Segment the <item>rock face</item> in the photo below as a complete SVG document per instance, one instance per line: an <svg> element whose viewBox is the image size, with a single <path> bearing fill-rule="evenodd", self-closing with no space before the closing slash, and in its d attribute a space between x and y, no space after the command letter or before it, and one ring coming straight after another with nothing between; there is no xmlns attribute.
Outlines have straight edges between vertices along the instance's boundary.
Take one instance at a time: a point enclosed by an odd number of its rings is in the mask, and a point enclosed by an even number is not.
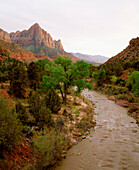
<svg viewBox="0 0 139 170"><path fill-rule="evenodd" d="M40 25L36 23L27 30L21 31L23 32L18 31L15 33L10 33L10 37L12 41L12 42L24 47L25 46L31 46L31 45L36 47L41 45L45 45L49 47L50 48L55 48L60 50L64 50L62 44L60 40L56 41L53 41L53 40L50 34L48 33L39 26Z"/></svg>
<svg viewBox="0 0 139 170"><path fill-rule="evenodd" d="M118 62L122 60L127 61L133 61L137 60L135 61L139 60L139 37L135 38L131 40L130 41L128 46L121 52L115 56L109 59L106 63L113 62Z"/></svg>
<svg viewBox="0 0 139 170"><path fill-rule="evenodd" d="M5 31L1 29L0 30L0 39L1 39L7 42L11 43L12 42L9 34Z"/></svg>
<svg viewBox="0 0 139 170"><path fill-rule="evenodd" d="M62 45L61 40L56 41L55 39L54 44L55 42L55 48L60 50L64 50Z"/></svg>
<svg viewBox="0 0 139 170"><path fill-rule="evenodd" d="M79 59L72 55L72 54L65 52L62 45L61 40L59 40L57 41L52 39L51 35L44 30L36 23L27 30L21 31L13 32L9 34L6 32L0 29L0 39L1 41L4 40L5 42L18 45L23 47L22 49L19 50L19 47L17 50L16 46L11 47L9 44L8 45L3 42L1 42L0 46L6 49L11 49L15 48L16 50L15 52L14 50L15 57L16 55L18 59L22 58L26 59L26 57L27 56L28 61L29 60L29 56L31 56L31 58L33 58L33 54L37 59L49 58L54 59L58 57L59 56L64 56L71 59L74 62L78 61ZM23 51L23 48L26 50L26 52L22 53L21 51ZM25 53L26 53L30 55L25 55ZM10 50L12 55L12 53L13 51ZM31 53L29 54L29 50Z"/></svg>

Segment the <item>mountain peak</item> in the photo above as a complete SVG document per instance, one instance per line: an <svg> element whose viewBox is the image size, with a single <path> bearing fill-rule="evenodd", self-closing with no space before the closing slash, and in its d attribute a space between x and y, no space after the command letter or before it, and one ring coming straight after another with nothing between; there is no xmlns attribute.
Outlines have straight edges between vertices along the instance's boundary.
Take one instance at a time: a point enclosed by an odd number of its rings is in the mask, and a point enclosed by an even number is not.
<svg viewBox="0 0 139 170"><path fill-rule="evenodd" d="M30 27L36 27L37 29L37 27L41 28L39 24L37 23L36 23Z"/></svg>
<svg viewBox="0 0 139 170"><path fill-rule="evenodd" d="M11 33L10 35L12 42L16 43L23 47L29 46L33 46L37 47L42 45L47 46L50 48L55 48L60 50L64 50L62 45L61 40L55 41L53 39L49 33L46 32L48 31L43 30L38 23L35 23L35 24L31 26L28 30L20 31L22 32Z"/></svg>

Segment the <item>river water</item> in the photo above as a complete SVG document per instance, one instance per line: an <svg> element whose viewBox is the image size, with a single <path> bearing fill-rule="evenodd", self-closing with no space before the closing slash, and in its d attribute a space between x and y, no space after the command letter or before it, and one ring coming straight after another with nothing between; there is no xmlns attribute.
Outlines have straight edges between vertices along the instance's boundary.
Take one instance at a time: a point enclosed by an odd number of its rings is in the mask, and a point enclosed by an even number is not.
<svg viewBox="0 0 139 170"><path fill-rule="evenodd" d="M96 114L95 117L97 124L94 130L92 129L90 133L87 138L83 140L76 145L68 151L67 157L60 163L62 164L55 169L58 170L139 170L139 129L133 118L127 115L127 109L122 107L107 99L107 97L94 91L90 91L86 89L81 93L85 96L94 102L96 106L95 111Z"/></svg>

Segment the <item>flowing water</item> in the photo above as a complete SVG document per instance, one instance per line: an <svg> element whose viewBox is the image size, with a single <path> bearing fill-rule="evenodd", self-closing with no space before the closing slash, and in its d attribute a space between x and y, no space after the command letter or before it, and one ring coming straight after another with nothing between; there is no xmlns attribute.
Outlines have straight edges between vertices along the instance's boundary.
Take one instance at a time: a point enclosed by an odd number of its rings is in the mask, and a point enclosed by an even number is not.
<svg viewBox="0 0 139 170"><path fill-rule="evenodd" d="M88 91L87 89L83 91L83 95L85 96L94 102L96 106L95 111L96 115L95 116L96 122L97 120L97 125L94 130L91 130L90 135L85 139L76 145L71 149L69 151L65 160L61 163L62 164L55 169L58 170L139 170L139 127L135 124L135 120L131 117L127 115L127 109L122 107L115 104L115 102L109 100L103 95L93 91Z"/></svg>

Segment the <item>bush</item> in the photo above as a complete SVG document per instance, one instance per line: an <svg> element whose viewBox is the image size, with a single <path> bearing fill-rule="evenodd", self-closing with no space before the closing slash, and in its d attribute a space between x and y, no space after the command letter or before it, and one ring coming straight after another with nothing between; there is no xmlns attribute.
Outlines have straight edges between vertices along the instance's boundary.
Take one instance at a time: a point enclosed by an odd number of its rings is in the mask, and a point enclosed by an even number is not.
<svg viewBox="0 0 139 170"><path fill-rule="evenodd" d="M88 130L90 128L96 124L93 124L92 119L93 121L93 116L91 115L89 116L87 117L89 118L83 118L78 122L76 123L76 127L84 131L84 132Z"/></svg>
<svg viewBox="0 0 139 170"><path fill-rule="evenodd" d="M105 80L106 75L105 74L105 70L104 69L100 69L99 72L94 72L92 75L93 79L94 78L97 85L98 86L102 86L103 84L104 79Z"/></svg>
<svg viewBox="0 0 139 170"><path fill-rule="evenodd" d="M30 112L34 117L36 121L36 124L37 122L42 129L46 123L49 127L50 124L51 126L52 124L53 123L50 109L44 104L43 105L43 101L40 98L39 94L38 93L34 93L36 94L31 95L29 99L29 110Z"/></svg>
<svg viewBox="0 0 139 170"><path fill-rule="evenodd" d="M56 91L52 88L53 89L49 90L44 99L44 101L46 105L46 107L48 107L52 112L53 113L57 113L61 108L61 101L59 96Z"/></svg>
<svg viewBox="0 0 139 170"><path fill-rule="evenodd" d="M52 117L50 109L45 107L46 106L41 106L41 108L39 112L37 112L39 113L35 115L35 118L38 123L39 121L39 124L40 128L43 128L46 123L47 126L51 126L53 124Z"/></svg>
<svg viewBox="0 0 139 170"><path fill-rule="evenodd" d="M18 100L18 103L16 105L16 112L18 113L18 117L24 125L25 123L26 125L28 118L28 116L25 108Z"/></svg>
<svg viewBox="0 0 139 170"><path fill-rule="evenodd" d="M127 84L126 84L128 88L129 86L129 90L130 89L132 85L132 91L135 97L139 97L139 71L136 71L132 72L132 73L128 78Z"/></svg>
<svg viewBox="0 0 139 170"><path fill-rule="evenodd" d="M117 78L116 84L122 84L120 85L125 86L126 83L124 79L120 78Z"/></svg>
<svg viewBox="0 0 139 170"><path fill-rule="evenodd" d="M35 94L31 94L28 101L29 105L29 112L33 115L34 115L35 118L36 116L39 112L41 108L42 102L38 93L36 92Z"/></svg>
<svg viewBox="0 0 139 170"><path fill-rule="evenodd" d="M117 86L111 85L106 85L102 86L100 90L104 93L108 94L109 95L113 95L124 94L128 94L129 92L128 88L124 87Z"/></svg>
<svg viewBox="0 0 139 170"><path fill-rule="evenodd" d="M53 129L52 130L48 130L47 128L43 130L45 131L41 131L40 134L34 137L33 140L34 151L36 159L35 168L38 169L43 170L41 169L46 169L51 166L55 164L57 161L61 159L61 156L63 152L66 148L66 144L62 136Z"/></svg>
<svg viewBox="0 0 139 170"><path fill-rule="evenodd" d="M14 148L20 143L21 139L20 140L21 136L22 126L18 118L17 119L18 115L13 109L9 108L4 99L0 98L0 145L1 151L6 150L6 151L10 151Z"/></svg>
<svg viewBox="0 0 139 170"><path fill-rule="evenodd" d="M113 82L115 84L117 80L117 77L116 76L112 76L111 78L111 82Z"/></svg>

